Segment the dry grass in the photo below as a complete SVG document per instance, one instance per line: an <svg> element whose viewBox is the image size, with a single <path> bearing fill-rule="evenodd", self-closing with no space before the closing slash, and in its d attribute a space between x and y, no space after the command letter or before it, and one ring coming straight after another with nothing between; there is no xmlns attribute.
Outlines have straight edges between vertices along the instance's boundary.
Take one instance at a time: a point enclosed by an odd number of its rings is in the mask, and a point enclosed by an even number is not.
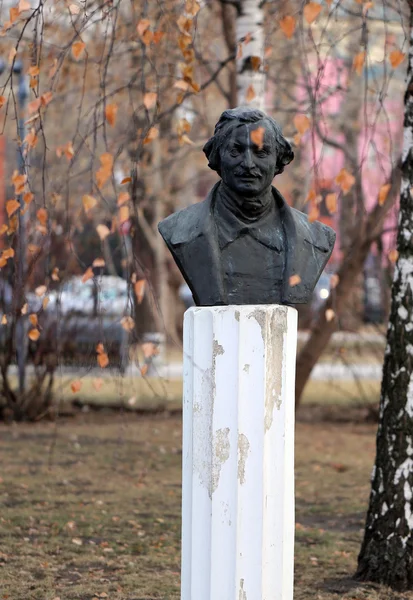
<svg viewBox="0 0 413 600"><path fill-rule="evenodd" d="M180 494L181 461L180 448L181 424L179 417L140 417L133 413L101 415L80 414L74 419L61 420L57 425L42 423L36 425L0 426L0 459L2 466L0 536L0 598L15 600L91 600L95 598L108 598L112 600L179 600ZM298 423L296 459L297 506L295 600L412 600L413 594L398 595L377 586L356 586L348 579L354 571L362 533L369 489L369 478L374 456L375 425Z"/></svg>

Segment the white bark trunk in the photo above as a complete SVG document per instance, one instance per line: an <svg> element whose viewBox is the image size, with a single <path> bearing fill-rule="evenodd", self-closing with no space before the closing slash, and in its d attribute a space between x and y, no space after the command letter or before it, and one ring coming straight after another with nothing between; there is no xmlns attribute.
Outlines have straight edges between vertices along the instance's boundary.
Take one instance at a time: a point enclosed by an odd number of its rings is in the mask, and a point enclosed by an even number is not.
<svg viewBox="0 0 413 600"><path fill-rule="evenodd" d="M264 60L264 16L262 8L262 1L258 0L240 0L240 13L237 18L236 23L237 55L237 59L236 63L237 71L238 104L252 106L264 110L265 106L264 98L266 77L263 66Z"/></svg>

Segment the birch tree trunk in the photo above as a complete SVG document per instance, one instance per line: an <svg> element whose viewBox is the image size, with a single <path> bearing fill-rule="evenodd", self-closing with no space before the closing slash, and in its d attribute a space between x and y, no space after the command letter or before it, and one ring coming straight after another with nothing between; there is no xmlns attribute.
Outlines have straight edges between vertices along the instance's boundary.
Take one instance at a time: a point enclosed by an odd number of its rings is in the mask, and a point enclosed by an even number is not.
<svg viewBox="0 0 413 600"><path fill-rule="evenodd" d="M413 198L411 192L413 184L413 44L410 43L407 88L405 97L404 140L402 163L402 178L397 246L399 255L395 270L392 291L392 301L383 371L380 407L380 420L377 436L376 459L372 477L372 485L364 537L358 561L357 580L381 582L401 591L413 588L413 369ZM410 30L413 35L413 5L410 1Z"/></svg>
<svg viewBox="0 0 413 600"><path fill-rule="evenodd" d="M238 104L253 106L262 110L265 106L264 98L266 78L264 68L264 12L262 8L263 4L262 0L241 0L237 5L238 14L236 22L237 57L236 61Z"/></svg>

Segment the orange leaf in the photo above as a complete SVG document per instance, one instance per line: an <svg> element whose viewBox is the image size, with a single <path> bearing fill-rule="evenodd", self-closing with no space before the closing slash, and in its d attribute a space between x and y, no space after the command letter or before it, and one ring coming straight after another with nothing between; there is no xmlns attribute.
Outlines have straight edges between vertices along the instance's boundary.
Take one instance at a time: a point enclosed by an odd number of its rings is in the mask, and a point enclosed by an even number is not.
<svg viewBox="0 0 413 600"><path fill-rule="evenodd" d="M388 253L388 257L391 263L396 263L397 259L398 259L399 253L397 250L398 249L393 249Z"/></svg>
<svg viewBox="0 0 413 600"><path fill-rule="evenodd" d="M109 363L109 359L107 354L106 353L102 353L97 356L97 361L100 367L103 368L107 367Z"/></svg>
<svg viewBox="0 0 413 600"><path fill-rule="evenodd" d="M297 114L294 118L294 124L299 134L303 135L310 127L310 119L305 115L301 114Z"/></svg>
<svg viewBox="0 0 413 600"><path fill-rule="evenodd" d="M17 200L13 199L6 202L6 211L9 217L15 213L20 207L20 203Z"/></svg>
<svg viewBox="0 0 413 600"><path fill-rule="evenodd" d="M4 313L1 319L1 324L3 325L7 324L8 320L7 322L7 317Z"/></svg>
<svg viewBox="0 0 413 600"><path fill-rule="evenodd" d="M5 96L0 96L0 108L5 104L7 100Z"/></svg>
<svg viewBox="0 0 413 600"><path fill-rule="evenodd" d="M71 383L71 389L73 393L75 393L79 392L82 386L82 382L80 380L76 380Z"/></svg>
<svg viewBox="0 0 413 600"><path fill-rule="evenodd" d="M38 319L37 314L33 313L29 315L29 320L33 327L37 327L38 323Z"/></svg>
<svg viewBox="0 0 413 600"><path fill-rule="evenodd" d="M344 168L343 168L336 177L335 181L340 187L345 194L352 188L355 182L355 177Z"/></svg>
<svg viewBox="0 0 413 600"><path fill-rule="evenodd" d="M379 193L378 202L381 207L384 204L386 200L391 187L391 184L385 184L380 188Z"/></svg>
<svg viewBox="0 0 413 600"><path fill-rule="evenodd" d="M45 208L41 208L37 211L36 215L41 225L45 226L47 222L48 217L48 213L46 209Z"/></svg>
<svg viewBox="0 0 413 600"><path fill-rule="evenodd" d="M17 55L17 52L15 47L11 48L11 49L9 53L8 60L9 64L12 64L16 55Z"/></svg>
<svg viewBox="0 0 413 600"><path fill-rule="evenodd" d="M263 145L265 129L264 127L257 127L256 129L252 130L250 136L252 143L258 147L260 150L263 146Z"/></svg>
<svg viewBox="0 0 413 600"><path fill-rule="evenodd" d="M335 313L333 309L327 309L325 313L325 317L327 322L329 322L335 318Z"/></svg>
<svg viewBox="0 0 413 600"><path fill-rule="evenodd" d="M90 267L88 267L82 277L82 283L84 283L90 279L93 278L94 274L93 269Z"/></svg>
<svg viewBox="0 0 413 600"><path fill-rule="evenodd" d="M328 210L330 214L334 214L337 210L337 195L334 193L330 193L326 195L325 201L327 209Z"/></svg>
<svg viewBox="0 0 413 600"><path fill-rule="evenodd" d="M28 75L32 76L30 77L35 77L39 75L40 71L39 67L36 65L32 65L28 70Z"/></svg>
<svg viewBox="0 0 413 600"><path fill-rule="evenodd" d="M247 90L246 95L246 100L249 104L256 96L256 93L253 85L251 84L250 84Z"/></svg>
<svg viewBox="0 0 413 600"><path fill-rule="evenodd" d="M315 221L319 218L319 214L320 215L318 206L315 204L314 203L311 207L308 217L308 221L311 223Z"/></svg>
<svg viewBox="0 0 413 600"><path fill-rule="evenodd" d="M96 391L99 391L101 388L103 384L103 379L99 378L95 378L93 381L93 386Z"/></svg>
<svg viewBox="0 0 413 600"><path fill-rule="evenodd" d="M141 19L138 23L137 28L138 34L142 37L145 32L147 31L150 26L150 21L147 19Z"/></svg>
<svg viewBox="0 0 413 600"><path fill-rule="evenodd" d="M153 42L157 45L164 36L165 35L164 32L160 31L155 31L153 34Z"/></svg>
<svg viewBox="0 0 413 600"><path fill-rule="evenodd" d="M402 52L398 49L397 49L395 50L394 50L390 53L389 58L391 65L393 68L397 68L404 60L406 54Z"/></svg>
<svg viewBox="0 0 413 600"><path fill-rule="evenodd" d="M97 184L99 189L103 187L107 180L111 177L113 165L113 156L109 153L105 153L100 156L101 167L97 170L96 175Z"/></svg>
<svg viewBox="0 0 413 600"><path fill-rule="evenodd" d="M43 94L40 99L41 101L41 105L43 106L47 106L51 101L53 97L53 93L50 91L48 91Z"/></svg>
<svg viewBox="0 0 413 600"><path fill-rule="evenodd" d="M16 194L20 194L23 192L25 184L27 179L26 175L22 174L18 174L20 173L16 170L15 170L12 177L12 181L15 188L15 192Z"/></svg>
<svg viewBox="0 0 413 600"><path fill-rule="evenodd" d="M40 285L42 286L38 286L35 290L35 294L39 297L43 296L47 291L47 289L46 285Z"/></svg>
<svg viewBox="0 0 413 600"><path fill-rule="evenodd" d="M331 277L330 281L330 285L331 289L334 289L338 284L340 279L338 275L337 274L333 274Z"/></svg>
<svg viewBox="0 0 413 600"><path fill-rule="evenodd" d="M29 147L29 148L33 148L37 145L38 139L38 137L35 132L35 129L32 128L28 134L26 136L24 141L26 142Z"/></svg>
<svg viewBox="0 0 413 600"><path fill-rule="evenodd" d="M131 177L127 177L125 178L121 181L121 185L123 185L132 181L132 178Z"/></svg>
<svg viewBox="0 0 413 600"><path fill-rule="evenodd" d="M353 62L353 68L357 73L360 76L362 74L363 68L365 61L366 53L365 51L361 51L354 57Z"/></svg>
<svg viewBox="0 0 413 600"><path fill-rule="evenodd" d="M308 24L309 24L313 23L318 16L321 11L322 7L321 5L315 2L310 2L304 6L304 16Z"/></svg>
<svg viewBox="0 0 413 600"><path fill-rule="evenodd" d="M127 221L128 221L130 214L129 207L124 205L125 206L121 206L119 210L119 224L121 225Z"/></svg>
<svg viewBox="0 0 413 600"><path fill-rule="evenodd" d="M121 319L121 324L124 330L128 331L129 332L133 330L135 326L135 324L134 319L130 316L126 316Z"/></svg>
<svg viewBox="0 0 413 600"><path fill-rule="evenodd" d="M104 345L100 342L99 342L96 347L96 350L97 354L101 354L104 353Z"/></svg>
<svg viewBox="0 0 413 600"><path fill-rule="evenodd" d="M38 329L32 329L28 332L28 336L32 341L36 341L39 339L40 335L40 333Z"/></svg>
<svg viewBox="0 0 413 600"><path fill-rule="evenodd" d="M93 261L92 266L92 267L99 268L101 268L105 266L105 260L102 258L97 258Z"/></svg>
<svg viewBox="0 0 413 600"><path fill-rule="evenodd" d="M109 229L106 225L100 224L98 226L97 224L96 230L99 236L101 241L102 241L110 234L110 230Z"/></svg>
<svg viewBox="0 0 413 600"><path fill-rule="evenodd" d="M292 16L289 15L280 20L279 24L281 29L286 37L290 40L293 35L295 30L296 24L296 19Z"/></svg>
<svg viewBox="0 0 413 600"><path fill-rule="evenodd" d="M7 249L3 251L2 257L8 260L10 258L14 257L15 253L14 249L12 248L7 248Z"/></svg>
<svg viewBox="0 0 413 600"><path fill-rule="evenodd" d="M300 283L301 281L301 277L297 274L293 274L289 279L289 283L290 287L294 287Z"/></svg>
<svg viewBox="0 0 413 600"><path fill-rule="evenodd" d="M72 54L76 61L77 60L78 60L82 54L86 46L86 45L83 41L79 40L79 41L73 43L71 50Z"/></svg>
<svg viewBox="0 0 413 600"><path fill-rule="evenodd" d="M152 342L147 342L142 344L142 350L145 358L149 358L153 356L155 356L159 354L159 350L156 344Z"/></svg>
<svg viewBox="0 0 413 600"><path fill-rule="evenodd" d="M42 302L42 306L45 311L47 307L49 303L49 301L50 301L48 297L45 297Z"/></svg>
<svg viewBox="0 0 413 600"><path fill-rule="evenodd" d="M143 101L144 105L147 109L148 110L155 106L157 98L157 93L153 92L149 92L144 95L144 99Z"/></svg>
<svg viewBox="0 0 413 600"><path fill-rule="evenodd" d="M112 103L112 104L107 105L105 109L105 117L108 122L111 126L114 126L115 124L118 110L118 106L116 104Z"/></svg>
<svg viewBox="0 0 413 600"><path fill-rule="evenodd" d="M93 196L89 195L85 195L82 197L82 201L85 212L87 212L94 208L97 204L97 201Z"/></svg>
<svg viewBox="0 0 413 600"><path fill-rule="evenodd" d="M149 143L155 139L158 138L159 134L159 130L155 127L151 127L148 132L143 142L144 144L148 144Z"/></svg>
<svg viewBox="0 0 413 600"><path fill-rule="evenodd" d="M146 284L146 279L142 279L137 281L134 285L134 289L138 304L138 305L142 303L144 297Z"/></svg>
<svg viewBox="0 0 413 600"><path fill-rule="evenodd" d="M32 8L31 4L26 0L20 0L19 4L18 5L18 9L20 13L29 10L33 9Z"/></svg>
<svg viewBox="0 0 413 600"><path fill-rule="evenodd" d="M41 105L41 98L38 98L32 101L33 102L28 103L28 111L30 114L34 113L38 111Z"/></svg>
<svg viewBox="0 0 413 600"><path fill-rule="evenodd" d="M31 203L34 198L34 196L32 192L26 192L23 196L24 203L27 205Z"/></svg>
<svg viewBox="0 0 413 600"><path fill-rule="evenodd" d="M148 366L149 365L145 364L140 368L141 375L144 376L147 374L148 370Z"/></svg>
<svg viewBox="0 0 413 600"><path fill-rule="evenodd" d="M251 64L253 72L254 71L258 71L261 65L261 58L258 56L251 56L250 59Z"/></svg>
<svg viewBox="0 0 413 600"><path fill-rule="evenodd" d="M121 192L118 197L117 204L119 206L123 205L124 204L129 201L130 197L129 193L127 192Z"/></svg>

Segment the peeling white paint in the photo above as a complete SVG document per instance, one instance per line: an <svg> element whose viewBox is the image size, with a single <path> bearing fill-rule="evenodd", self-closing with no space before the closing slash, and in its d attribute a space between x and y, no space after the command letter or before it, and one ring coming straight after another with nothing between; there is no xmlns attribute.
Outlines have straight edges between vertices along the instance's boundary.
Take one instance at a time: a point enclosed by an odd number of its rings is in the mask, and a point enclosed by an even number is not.
<svg viewBox="0 0 413 600"><path fill-rule="evenodd" d="M398 313L399 317L403 320L406 320L408 316L408 312L406 308L404 306L400 306L398 309Z"/></svg>

